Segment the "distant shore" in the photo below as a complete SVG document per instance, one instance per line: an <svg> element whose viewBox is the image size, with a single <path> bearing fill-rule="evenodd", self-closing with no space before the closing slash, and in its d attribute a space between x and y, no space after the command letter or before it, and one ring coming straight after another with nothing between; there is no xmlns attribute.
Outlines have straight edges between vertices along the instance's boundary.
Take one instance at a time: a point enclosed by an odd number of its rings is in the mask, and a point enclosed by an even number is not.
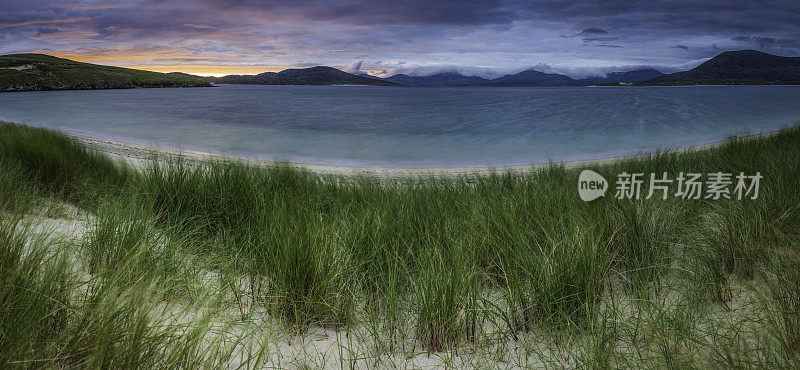
<svg viewBox="0 0 800 370"><path fill-rule="evenodd" d="M157 146L138 144L117 140L98 138L83 135L67 134L91 148L107 154L114 158L123 160L137 168L144 168L151 162L154 156L165 158L181 157L188 160L197 162L210 159L229 160L240 160L263 166L272 165L285 162L273 160L189 150L182 150ZM357 166L320 165L300 163L289 163L293 166L323 175L398 177L426 176L443 177L454 177L464 175L485 175L494 172L517 172L544 167L549 164L536 164L516 166L488 167L421 168L389 168ZM618 161L633 159L645 156L652 153L640 153L640 154L580 161L558 162L552 162L571 168L602 165ZM720 141L671 150L671 152L682 152L702 150L718 146L730 140L737 138L750 138L776 134L779 130L749 135L730 137Z"/></svg>

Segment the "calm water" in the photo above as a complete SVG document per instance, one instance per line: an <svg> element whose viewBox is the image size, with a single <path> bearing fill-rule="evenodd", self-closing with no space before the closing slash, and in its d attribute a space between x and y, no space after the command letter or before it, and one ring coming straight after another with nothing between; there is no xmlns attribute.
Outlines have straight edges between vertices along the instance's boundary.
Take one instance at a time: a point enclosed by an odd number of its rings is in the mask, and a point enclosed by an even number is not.
<svg viewBox="0 0 800 370"><path fill-rule="evenodd" d="M775 130L800 121L800 86L755 86L647 88L419 88L323 86L264 86L230 85L213 88L177 89L152 89L0 93L0 119L58 129L67 132L191 150L199 150L305 163L393 167L442 167L522 165L609 157L714 142L732 135Z"/></svg>

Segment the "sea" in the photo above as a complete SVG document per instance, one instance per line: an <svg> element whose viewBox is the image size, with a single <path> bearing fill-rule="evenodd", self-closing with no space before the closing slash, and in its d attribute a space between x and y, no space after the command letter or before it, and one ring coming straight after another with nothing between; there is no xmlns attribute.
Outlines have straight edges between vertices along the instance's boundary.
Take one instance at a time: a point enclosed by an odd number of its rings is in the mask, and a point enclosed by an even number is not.
<svg viewBox="0 0 800 370"><path fill-rule="evenodd" d="M306 164L391 168L445 168L521 166L608 158L708 144L735 136L769 132L800 123L800 86L593 87L438 87L428 88L357 86L298 86L220 85L209 88L174 88L24 92L0 93L0 120L48 128L79 135L186 150L217 153Z"/></svg>

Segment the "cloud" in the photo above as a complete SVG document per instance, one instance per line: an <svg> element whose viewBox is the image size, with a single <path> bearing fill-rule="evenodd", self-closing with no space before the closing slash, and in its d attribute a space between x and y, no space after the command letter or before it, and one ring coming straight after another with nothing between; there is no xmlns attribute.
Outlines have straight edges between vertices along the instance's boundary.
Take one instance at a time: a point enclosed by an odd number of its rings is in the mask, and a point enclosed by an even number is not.
<svg viewBox="0 0 800 370"><path fill-rule="evenodd" d="M191 28L200 29L216 29L216 27L208 25L201 25L189 23L187 23L183 24L183 26Z"/></svg>
<svg viewBox="0 0 800 370"><path fill-rule="evenodd" d="M361 73L361 68L364 62L364 60L363 59L359 59L350 64L349 66L344 69L344 71L350 73L354 74L358 74Z"/></svg>
<svg viewBox="0 0 800 370"><path fill-rule="evenodd" d="M601 28L588 28L583 30L575 36L596 35L602 35L609 34L609 32L608 31Z"/></svg>
<svg viewBox="0 0 800 370"><path fill-rule="evenodd" d="M613 43L617 40L619 40L619 37L609 36L610 32L605 29L594 27L590 28L587 28L576 34L568 37L580 37L583 43L583 46L592 46L616 48L621 48L624 46Z"/></svg>
<svg viewBox="0 0 800 370"><path fill-rule="evenodd" d="M364 67L369 69L372 74L382 77L388 77L397 74L403 74L413 76L428 76L443 73L456 73L468 76L478 76L486 78L496 78L510 72L510 70L464 65L405 65L403 64L395 65L378 62Z"/></svg>
<svg viewBox="0 0 800 370"><path fill-rule="evenodd" d="M731 38L731 40L751 44L756 46L761 49L777 49L796 48L800 47L800 41L793 39L763 36L738 36Z"/></svg>
<svg viewBox="0 0 800 370"><path fill-rule="evenodd" d="M144 65L157 59L202 63L209 60L234 65L327 65L355 67L361 56L370 55L357 70L379 71L404 68L457 69L461 71L512 70L542 63L567 67L637 65L675 66L710 57L723 50L750 48L792 56L800 52L800 2L793 0L772 0L767 3L735 0L665 1L627 0L582 1L568 0L442 0L322 0L311 2L300 0L263 1L259 0L123 0L103 1L57 0L3 0L0 10L0 31L6 38L0 47L2 53L50 49L59 54L101 58L106 62L138 63ZM154 55L152 50L170 50L166 55ZM89 45L104 52L85 53Z"/></svg>
<svg viewBox="0 0 800 370"><path fill-rule="evenodd" d="M257 0L224 1L206 0L203 5L217 12L238 11L249 11L263 15L272 14L284 18L290 17L316 21L327 21L363 25L389 25L393 24L434 25L462 25L509 24L518 18L517 8L521 3L498 0L432 1L415 0L399 2L392 0L324 0L311 2L303 0L290 0L266 2Z"/></svg>
<svg viewBox="0 0 800 370"><path fill-rule="evenodd" d="M0 10L0 27L7 27L30 24L49 22L57 20L62 16L52 10L28 10L13 12Z"/></svg>

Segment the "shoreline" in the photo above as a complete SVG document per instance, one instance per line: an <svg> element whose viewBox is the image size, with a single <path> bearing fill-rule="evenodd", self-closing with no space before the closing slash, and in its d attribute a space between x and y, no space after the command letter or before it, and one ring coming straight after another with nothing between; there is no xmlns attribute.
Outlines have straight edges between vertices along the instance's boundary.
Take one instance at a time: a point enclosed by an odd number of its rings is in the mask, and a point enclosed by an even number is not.
<svg viewBox="0 0 800 370"><path fill-rule="evenodd" d="M145 168L154 156L162 158L170 158L179 157L198 162L209 159L242 161L260 166L268 166L283 163L321 175L400 177L430 176L437 177L454 177L466 175L486 175L498 172L522 172L546 167L551 164L537 164L513 166L491 167L416 168L391 168L333 165L321 165L287 162L232 155L177 149L165 147L132 143L119 140L98 138L88 136L65 133L64 134L75 139L88 147L111 156L116 159L120 159L137 168ZM564 165L567 169L590 166L598 166L626 160L639 158L655 153L649 152L639 154L579 161L559 162L552 162L552 164ZM744 139L772 135L783 129L744 136L732 136L725 139L710 143L663 151L673 153L680 153L704 150L718 146L735 139Z"/></svg>

